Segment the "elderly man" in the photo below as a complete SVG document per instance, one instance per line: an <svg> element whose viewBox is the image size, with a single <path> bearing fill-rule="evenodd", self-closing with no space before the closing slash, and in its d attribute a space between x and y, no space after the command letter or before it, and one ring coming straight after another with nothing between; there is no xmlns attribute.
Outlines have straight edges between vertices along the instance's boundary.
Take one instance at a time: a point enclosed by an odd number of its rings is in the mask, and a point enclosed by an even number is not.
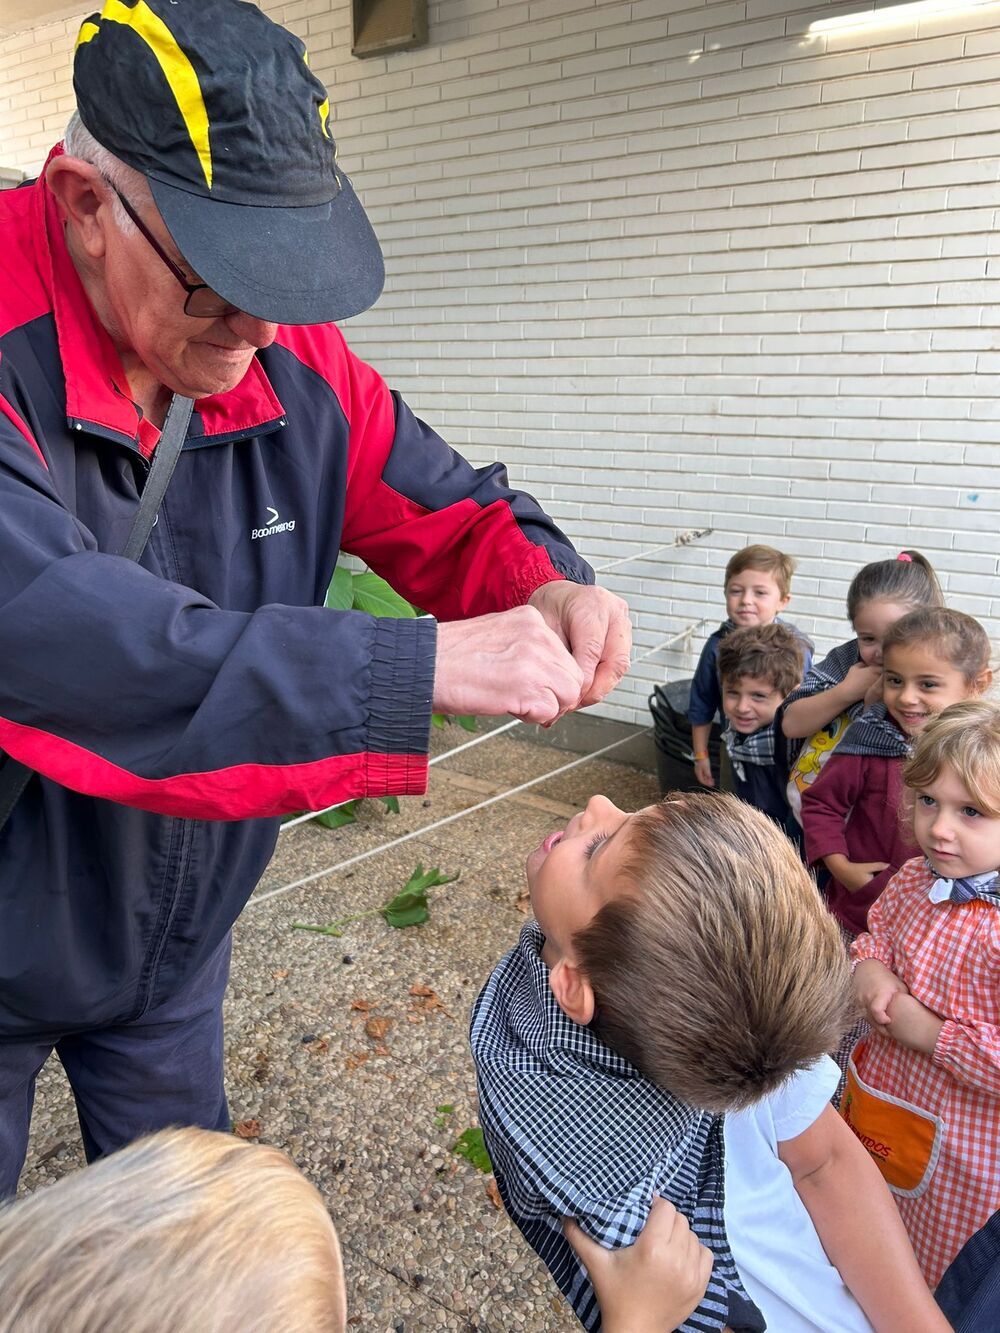
<svg viewBox="0 0 1000 1333"><path fill-rule="evenodd" d="M251 5L228 0L111 0L81 28L73 71L79 112L36 183L1 198L0 312L0 743L10 759L35 771L0 834L0 1194L13 1191L25 1153L35 1075L55 1048L72 1082L89 1158L169 1122L227 1127L220 1020L232 925L273 851L280 813L364 795L423 791L430 711L515 715L543 723L602 697L626 671L630 636L624 604L591 585L593 574L531 498L508 489L502 468L471 469L349 352L332 321L358 313L377 299L384 278L379 247L348 180L337 166L325 91L308 69L302 44ZM339 549L355 553L436 618L394 621L322 608ZM171 405L196 400L181 455L141 559L121 558Z"/></svg>

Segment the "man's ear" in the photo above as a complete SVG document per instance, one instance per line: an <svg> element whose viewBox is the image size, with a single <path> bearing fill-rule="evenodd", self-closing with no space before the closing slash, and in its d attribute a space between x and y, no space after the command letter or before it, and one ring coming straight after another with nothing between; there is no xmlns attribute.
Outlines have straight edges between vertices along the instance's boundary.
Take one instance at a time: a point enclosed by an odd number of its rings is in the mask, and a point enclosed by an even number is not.
<svg viewBox="0 0 1000 1333"><path fill-rule="evenodd" d="M592 1021L595 1011L595 999L593 990L587 978L578 965L564 958L558 961L549 971L549 984L555 998L560 1007L567 1016L584 1027Z"/></svg>
<svg viewBox="0 0 1000 1333"><path fill-rule="evenodd" d="M98 169L83 160L63 155L54 159L49 163L46 173L46 180L59 206L60 214L88 256L93 259L102 258L105 248L103 217L100 211L106 202L106 187Z"/></svg>

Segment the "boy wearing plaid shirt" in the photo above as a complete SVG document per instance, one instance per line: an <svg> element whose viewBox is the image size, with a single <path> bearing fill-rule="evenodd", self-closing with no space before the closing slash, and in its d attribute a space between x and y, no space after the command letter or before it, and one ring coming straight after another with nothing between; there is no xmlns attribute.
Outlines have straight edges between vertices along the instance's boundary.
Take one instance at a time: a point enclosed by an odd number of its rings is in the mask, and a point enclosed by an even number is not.
<svg viewBox="0 0 1000 1333"><path fill-rule="evenodd" d="M630 816L600 796L531 854L526 869L535 918L489 979L475 1006L471 1034L479 1086L480 1119L505 1207L552 1274L586 1329L602 1328L595 1290L564 1232L564 1219L574 1219L586 1238L610 1249L631 1245L643 1229L655 1194L676 1206L714 1258L706 1294L681 1327L687 1333L723 1329L861 1333L866 1330L942 1333L947 1328L921 1277L893 1203L877 1169L828 1103L838 1072L822 1053L835 1045L849 1017L849 986L840 936L788 840L770 820L731 796L680 794ZM634 1280L635 1308L648 1316L648 1282ZM609 1333L653 1325L620 1314Z"/></svg>

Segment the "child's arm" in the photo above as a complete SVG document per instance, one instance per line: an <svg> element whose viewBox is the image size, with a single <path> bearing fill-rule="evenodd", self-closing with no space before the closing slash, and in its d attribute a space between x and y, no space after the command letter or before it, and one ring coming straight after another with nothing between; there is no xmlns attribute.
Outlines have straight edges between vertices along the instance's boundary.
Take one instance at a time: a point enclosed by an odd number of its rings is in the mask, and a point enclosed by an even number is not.
<svg viewBox="0 0 1000 1333"><path fill-rule="evenodd" d="M866 666L859 661L849 669L843 681L826 690L797 700L787 706L784 713L782 725L784 733L788 738L808 738L853 705L865 698L867 692L881 677L881 668Z"/></svg>
<svg viewBox="0 0 1000 1333"><path fill-rule="evenodd" d="M858 963L854 973L854 996L858 1005L863 1011L869 1022L881 1030L889 1031L890 1018L888 1012L891 1001L897 993L909 993L906 985L884 964L876 959L865 959Z"/></svg>
<svg viewBox="0 0 1000 1333"><path fill-rule="evenodd" d="M695 756L704 755L703 759L695 758L695 774L701 785L714 786L708 754L708 745L712 724L718 714L721 704L721 690L718 677L717 654L719 638L717 633L709 637L702 649L691 686L688 714L692 727L692 747Z"/></svg>
<svg viewBox="0 0 1000 1333"><path fill-rule="evenodd" d="M814 1123L802 1134L778 1144L778 1155L790 1171L796 1189L811 1218L826 1254L878 1333L947 1333L950 1327L937 1306L921 1274L894 1201L878 1169L856 1137L831 1106L826 1106Z"/></svg>
<svg viewBox="0 0 1000 1333"><path fill-rule="evenodd" d="M714 779L712 775L710 760L708 754L708 747L711 730L711 723L706 724L696 724L692 726L692 746L694 757L694 770L696 778L701 785L714 788Z"/></svg>
<svg viewBox="0 0 1000 1333"><path fill-rule="evenodd" d="M691 1231L687 1219L665 1200L655 1196L649 1215L639 1239L630 1246L611 1251L589 1238L572 1218L563 1220L565 1236L588 1272L600 1306L603 1333L671 1333L688 1319L704 1297L713 1265L712 1251L702 1245Z"/></svg>
<svg viewBox="0 0 1000 1333"><path fill-rule="evenodd" d="M816 780L802 794L801 813L809 864L823 861L830 872L849 892L856 892L890 867L885 861L853 863L849 858L845 831L847 817L860 796L864 785L862 760L857 755L843 756L834 752Z"/></svg>
<svg viewBox="0 0 1000 1333"><path fill-rule="evenodd" d="M889 1007L889 1024L884 1030L904 1047L927 1055L959 1082L1000 1098L1000 1025L974 1022L961 1023L943 1019L910 994L894 996Z"/></svg>

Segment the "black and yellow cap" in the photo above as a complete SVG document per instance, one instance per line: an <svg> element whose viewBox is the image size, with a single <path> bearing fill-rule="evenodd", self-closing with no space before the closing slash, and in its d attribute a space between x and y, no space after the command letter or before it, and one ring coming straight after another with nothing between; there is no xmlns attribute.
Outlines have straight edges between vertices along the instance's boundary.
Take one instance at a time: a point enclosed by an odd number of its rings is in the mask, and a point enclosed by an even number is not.
<svg viewBox="0 0 1000 1333"><path fill-rule="evenodd" d="M107 0L101 11L82 23L74 58L74 86L80 120L100 144L147 177L156 205L182 255L204 281L230 303L255 316L280 323L303 324L345 319L370 307L381 293L385 273L380 247L361 204L337 162L327 92L309 68L305 47L298 38L243 0Z"/></svg>

